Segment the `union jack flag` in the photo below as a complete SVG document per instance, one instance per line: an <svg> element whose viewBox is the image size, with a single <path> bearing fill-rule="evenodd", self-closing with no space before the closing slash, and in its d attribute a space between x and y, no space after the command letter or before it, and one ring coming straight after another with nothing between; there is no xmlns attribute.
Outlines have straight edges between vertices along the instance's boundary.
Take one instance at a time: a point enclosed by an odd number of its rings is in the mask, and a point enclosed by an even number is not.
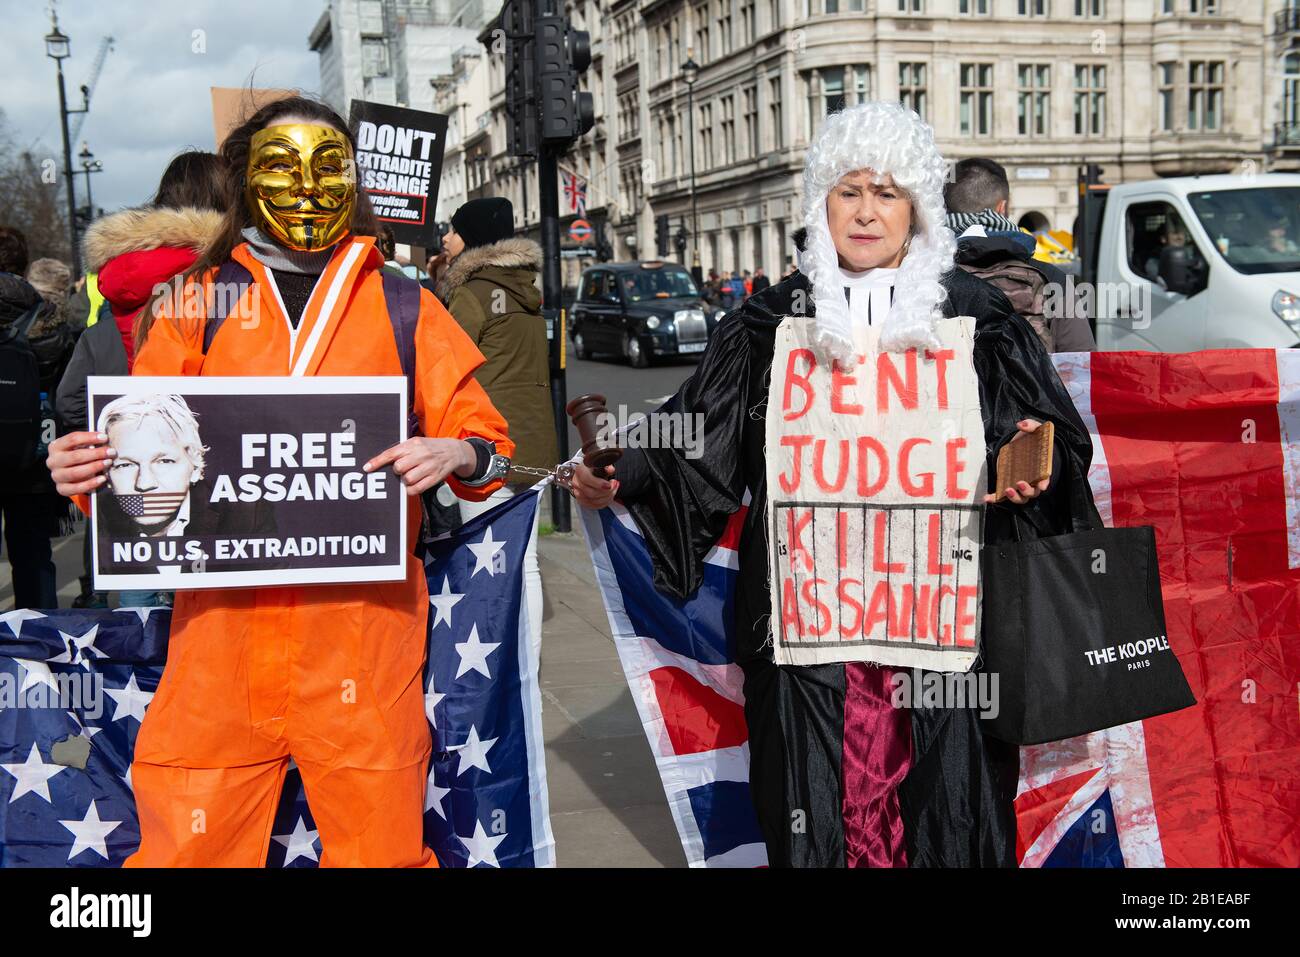
<svg viewBox="0 0 1300 957"><path fill-rule="evenodd" d="M580 217L585 217L587 209L587 183L575 173L564 171L563 176L564 191L569 203L571 212L575 212Z"/></svg>
<svg viewBox="0 0 1300 957"><path fill-rule="evenodd" d="M529 638L523 557L537 518L538 493L523 494L473 519L453 534L421 545L430 596L425 700L434 747L426 793L425 838L443 866L533 867L554 865L541 728L537 649ZM134 743L166 662L170 611L162 608L124 608L113 610L18 610L0 615L0 866L117 867L139 844L130 770ZM317 867L321 845L298 772L290 766L275 819L267 862L268 867Z"/></svg>
<svg viewBox="0 0 1300 957"><path fill-rule="evenodd" d="M1300 716L1295 702L1300 683L1300 350L1234 350L1185 354L1125 353L1063 354L1053 360L1092 436L1095 451L1089 480L1106 525L1155 525L1169 639L1197 698L1195 707L1064 741L1023 748L1016 807L1018 858L1022 867L1300 866ZM650 557L633 519L618 505L597 513L579 509L614 637L690 865L695 866L758 866L766 861L748 791L749 759L740 670L727 656L741 510L707 557L701 588L685 603L655 591Z"/></svg>

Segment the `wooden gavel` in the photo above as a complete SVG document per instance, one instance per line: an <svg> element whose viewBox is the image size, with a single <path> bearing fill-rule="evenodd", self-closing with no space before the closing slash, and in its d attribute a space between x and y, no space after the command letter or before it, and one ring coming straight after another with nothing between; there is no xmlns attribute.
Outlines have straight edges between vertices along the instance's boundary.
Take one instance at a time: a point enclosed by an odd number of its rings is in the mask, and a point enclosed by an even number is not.
<svg viewBox="0 0 1300 957"><path fill-rule="evenodd" d="M574 398L566 406L566 410L579 434L584 464L593 471L597 471L615 463L622 455L622 449L614 445L602 445L599 430L599 419L607 410L605 396L598 394L586 394ZM612 434L608 439L613 440Z"/></svg>

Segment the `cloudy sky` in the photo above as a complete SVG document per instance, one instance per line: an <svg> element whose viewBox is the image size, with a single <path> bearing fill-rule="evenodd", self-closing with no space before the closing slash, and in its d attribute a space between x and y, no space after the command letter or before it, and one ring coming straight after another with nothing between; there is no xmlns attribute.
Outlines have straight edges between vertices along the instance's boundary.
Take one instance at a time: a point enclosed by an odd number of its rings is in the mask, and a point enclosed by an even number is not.
<svg viewBox="0 0 1300 957"><path fill-rule="evenodd" d="M63 62L70 107L80 106L79 86L87 82L102 36L115 37L79 136L73 145L74 170L83 139L105 168L93 178L94 203L108 211L148 200L168 160L183 147L214 149L210 86L319 89L319 58L307 48L307 35L327 3L323 0L66 0L57 4L60 30L71 38L71 57ZM43 37L50 31L48 0L0 0L0 15L5 31L0 106L16 144L55 157L61 170L62 150L55 63L45 56ZM76 175L78 204L84 203L85 176Z"/></svg>

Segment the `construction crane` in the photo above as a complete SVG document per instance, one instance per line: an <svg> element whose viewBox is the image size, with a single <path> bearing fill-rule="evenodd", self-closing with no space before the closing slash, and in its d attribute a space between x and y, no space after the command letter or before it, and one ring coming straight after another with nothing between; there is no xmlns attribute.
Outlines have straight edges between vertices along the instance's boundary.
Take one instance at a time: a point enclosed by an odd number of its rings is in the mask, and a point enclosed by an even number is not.
<svg viewBox="0 0 1300 957"><path fill-rule="evenodd" d="M115 39L111 36L104 36L101 40L97 55L93 64L88 83L80 87L83 94L83 106L88 106L102 70L107 53L111 51ZM70 132L70 141L75 142L87 114L83 111L75 114Z"/></svg>

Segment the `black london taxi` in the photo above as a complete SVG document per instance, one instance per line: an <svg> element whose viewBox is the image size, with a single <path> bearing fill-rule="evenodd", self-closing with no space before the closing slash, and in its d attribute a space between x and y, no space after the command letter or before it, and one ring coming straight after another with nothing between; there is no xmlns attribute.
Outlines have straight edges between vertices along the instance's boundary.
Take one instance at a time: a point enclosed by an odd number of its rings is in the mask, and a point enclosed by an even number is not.
<svg viewBox="0 0 1300 957"><path fill-rule="evenodd" d="M583 271L571 312L569 328L574 356L581 359L600 354L622 356L635 368L646 368L654 359L702 354L722 311L706 304L688 271L678 264L660 261L621 263L601 263Z"/></svg>

